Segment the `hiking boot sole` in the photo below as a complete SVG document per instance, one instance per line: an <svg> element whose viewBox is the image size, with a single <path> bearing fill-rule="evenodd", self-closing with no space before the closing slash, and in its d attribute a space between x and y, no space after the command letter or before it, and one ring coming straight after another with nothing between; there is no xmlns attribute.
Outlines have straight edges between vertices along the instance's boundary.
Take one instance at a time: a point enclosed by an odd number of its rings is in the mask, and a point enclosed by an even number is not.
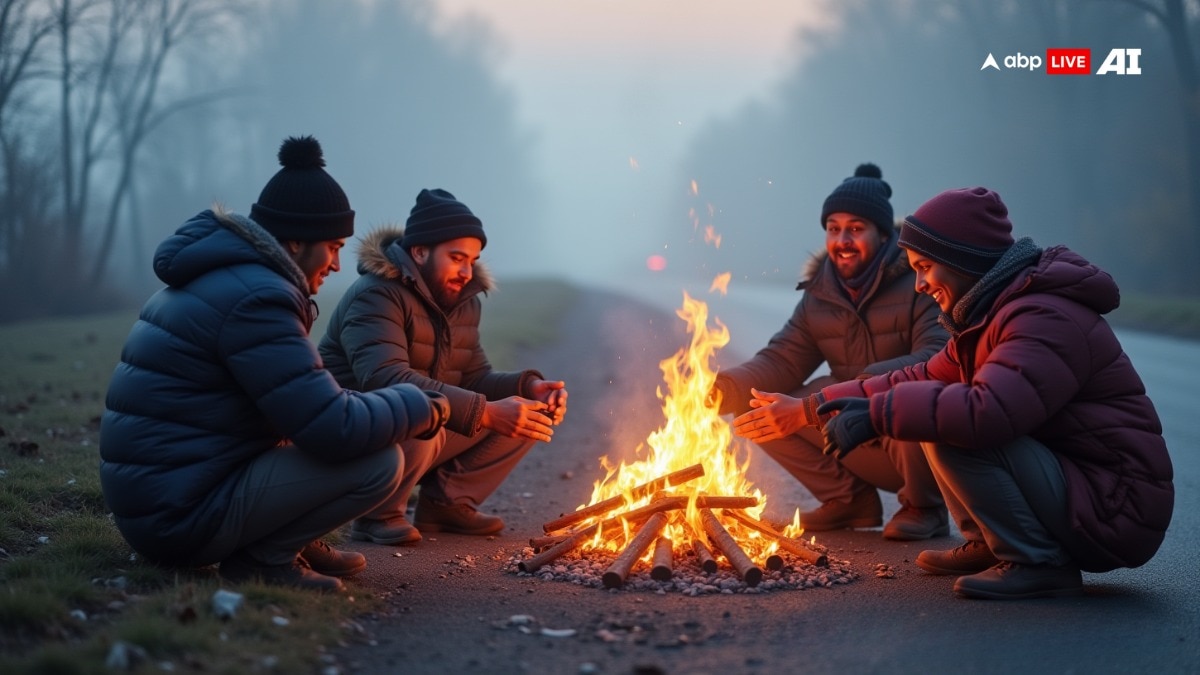
<svg viewBox="0 0 1200 675"><path fill-rule="evenodd" d="M1083 587L1078 587L1036 590L1019 593L1007 593L967 587L961 587L956 584L954 591L956 596L969 599L1014 600L1044 598L1069 597L1079 596L1083 594Z"/></svg>
<svg viewBox="0 0 1200 675"><path fill-rule="evenodd" d="M982 563L978 568L957 568L941 567L917 560L914 562L918 567L927 572L934 575L945 576L964 576L978 573L986 570L995 565L999 561L993 561Z"/></svg>
<svg viewBox="0 0 1200 675"><path fill-rule="evenodd" d="M483 536L497 534L503 530L505 524L501 523L495 526L470 530L449 525L445 525L436 523L413 523L420 530L430 532L440 532L473 536Z"/></svg>
<svg viewBox="0 0 1200 675"><path fill-rule="evenodd" d="M350 539L358 541L366 541L382 545L397 545L412 546L418 544L422 538L419 529L426 529L424 528L413 529L413 533L391 537L379 537L366 532L352 530L350 534Z"/></svg>
<svg viewBox="0 0 1200 675"><path fill-rule="evenodd" d="M817 532L832 531L850 529L866 529L879 527L883 524L881 516L877 518L862 518L823 524L819 523L815 525L806 523L802 519L801 524L806 532Z"/></svg>
<svg viewBox="0 0 1200 675"><path fill-rule="evenodd" d="M883 538L895 541L916 541L939 537L949 536L951 530L948 525L942 525L932 530L921 532L910 532L897 529L891 529L885 528L883 532Z"/></svg>
<svg viewBox="0 0 1200 675"><path fill-rule="evenodd" d="M310 568L314 571L325 576L336 577L350 577L356 575L366 569L367 565L365 559L360 565L353 567L342 567L335 569L322 569L309 563Z"/></svg>

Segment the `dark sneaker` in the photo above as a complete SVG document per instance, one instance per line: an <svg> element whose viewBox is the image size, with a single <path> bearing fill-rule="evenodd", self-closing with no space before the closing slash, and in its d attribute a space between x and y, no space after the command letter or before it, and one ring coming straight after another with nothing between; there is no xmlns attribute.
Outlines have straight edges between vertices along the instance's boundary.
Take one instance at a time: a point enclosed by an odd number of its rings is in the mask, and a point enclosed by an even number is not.
<svg viewBox="0 0 1200 675"><path fill-rule="evenodd" d="M222 578L235 583L257 580L270 585L289 586L311 590L342 592L345 588L340 579L314 572L304 560L298 556L291 563L280 565L265 565L243 554L235 554L219 564L219 573Z"/></svg>
<svg viewBox="0 0 1200 675"><path fill-rule="evenodd" d="M442 505L423 498L419 500L414 519L417 528L424 531L440 531L470 535L489 535L498 533L505 527L502 518L483 514L468 504Z"/></svg>
<svg viewBox="0 0 1200 675"><path fill-rule="evenodd" d="M322 540L316 540L300 551L300 556L316 573L336 577L345 577L354 575L365 569L367 562L365 556L357 552L336 550Z"/></svg>
<svg viewBox="0 0 1200 675"><path fill-rule="evenodd" d="M352 523L350 535L353 540L366 541L384 545L413 545L419 542L422 538L418 529L408 522L405 517L400 516L384 520L379 520L364 518L357 519Z"/></svg>
<svg viewBox="0 0 1200 675"><path fill-rule="evenodd" d="M948 514L945 507L919 508L904 505L890 520L884 528L882 534L885 539L904 541L911 541L922 540L949 535Z"/></svg>
<svg viewBox="0 0 1200 675"><path fill-rule="evenodd" d="M800 513L801 524L806 532L813 532L876 527L882 525L882 506L878 493L874 488L858 493L850 502L826 502L816 509Z"/></svg>
<svg viewBox="0 0 1200 675"><path fill-rule="evenodd" d="M984 571L957 579L954 585L955 594L964 598L987 599L1020 599L1075 596L1082 594L1083 587L1080 570L1073 566L1027 565L1004 561Z"/></svg>
<svg viewBox="0 0 1200 675"><path fill-rule="evenodd" d="M954 549L946 550L926 550L919 553L915 560L916 565L927 572L937 575L951 575L958 576L972 574L989 569L1000 562L992 553L984 542L968 541Z"/></svg>

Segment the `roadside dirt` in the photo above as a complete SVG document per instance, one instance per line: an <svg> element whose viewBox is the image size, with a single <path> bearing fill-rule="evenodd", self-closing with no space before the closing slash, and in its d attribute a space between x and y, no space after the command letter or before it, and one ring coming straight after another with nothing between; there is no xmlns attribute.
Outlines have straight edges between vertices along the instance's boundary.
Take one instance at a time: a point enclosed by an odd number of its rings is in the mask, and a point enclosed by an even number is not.
<svg viewBox="0 0 1200 675"><path fill-rule="evenodd" d="M551 443L537 445L483 508L506 519L506 529L494 539L434 534L415 547L394 548L354 542L346 545L367 555L370 567L351 584L351 590L388 596L390 612L365 619L356 642L336 654L343 672L384 673L761 673L832 668L842 657L795 651L798 627L810 636L838 630L836 622L822 622L821 617L837 616L844 597L899 582L875 574L881 564L898 576L917 576L909 561L923 547L892 544L886 560L875 551L883 544L877 532L848 532L818 539L840 560L850 560L860 577L846 586L760 594L699 597L628 590L605 590L524 577L503 571L504 563L527 544L543 523L588 501L594 481L604 476L598 458L635 459L635 449L664 421L656 392L663 379L658 363L688 341L683 321L622 297L584 290L563 323L564 340L549 349L525 356L521 365L541 369L547 377L566 380L570 395L568 414ZM768 517L788 518L796 507L811 508L817 502L767 458L752 456L750 479L768 495ZM896 500L883 496L890 514ZM568 636L543 636L541 628ZM926 591L932 582L921 576Z"/></svg>

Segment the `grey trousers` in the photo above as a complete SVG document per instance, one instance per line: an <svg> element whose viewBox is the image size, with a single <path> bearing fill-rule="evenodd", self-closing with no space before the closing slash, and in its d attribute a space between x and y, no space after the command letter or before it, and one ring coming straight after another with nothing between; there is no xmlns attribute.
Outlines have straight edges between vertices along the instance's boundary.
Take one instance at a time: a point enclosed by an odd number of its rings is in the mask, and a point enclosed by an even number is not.
<svg viewBox="0 0 1200 675"><path fill-rule="evenodd" d="M896 493L900 504L917 508L930 508L943 506L942 496L920 444L887 438L878 438L858 446L841 460L823 454L824 438L818 427L807 427L792 436L760 444L765 453L781 465L821 502L847 502L863 491L877 488ZM798 397L806 396L834 382L829 376L809 381L804 387L790 395Z"/></svg>
<svg viewBox="0 0 1200 675"><path fill-rule="evenodd" d="M398 491L404 460L398 446L347 461L334 463L322 461L290 444L272 449L250 462L237 478L226 517L216 534L198 554L196 564L207 565L222 561L239 549L262 564L275 565L290 563L304 546L369 511Z"/></svg>
<svg viewBox="0 0 1200 675"><path fill-rule="evenodd" d="M941 444L922 444L934 475L943 492L948 509L966 540L986 543L997 559L1025 564L1067 565L1072 561L1064 545L1074 537L1068 524L1065 478L1058 460L1047 447L1029 437L1022 437L999 449L967 449Z"/></svg>
<svg viewBox="0 0 1200 675"><path fill-rule="evenodd" d="M434 438L426 440L409 439L401 443L404 459L404 468L399 489L392 496L365 516L370 519L385 520L405 514L408 499L414 487L420 482L422 496L441 504L466 504L476 508L493 493L532 447L535 441L522 438L510 438L485 429L472 438L443 428Z"/></svg>

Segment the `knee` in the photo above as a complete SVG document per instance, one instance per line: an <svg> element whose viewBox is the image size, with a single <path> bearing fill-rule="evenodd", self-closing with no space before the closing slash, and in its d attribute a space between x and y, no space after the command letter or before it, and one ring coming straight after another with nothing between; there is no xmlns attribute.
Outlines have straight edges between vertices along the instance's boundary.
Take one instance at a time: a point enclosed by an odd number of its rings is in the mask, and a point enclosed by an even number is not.
<svg viewBox="0 0 1200 675"><path fill-rule="evenodd" d="M426 440L407 440L400 445L403 464L410 472L414 470L423 473L434 464L440 450L444 445L445 434L443 431L433 438Z"/></svg>
<svg viewBox="0 0 1200 675"><path fill-rule="evenodd" d="M370 456L370 461L369 465L371 477L367 484L373 486L378 486L379 493L390 494L398 488L401 482L405 465L405 456L398 445L394 445Z"/></svg>

